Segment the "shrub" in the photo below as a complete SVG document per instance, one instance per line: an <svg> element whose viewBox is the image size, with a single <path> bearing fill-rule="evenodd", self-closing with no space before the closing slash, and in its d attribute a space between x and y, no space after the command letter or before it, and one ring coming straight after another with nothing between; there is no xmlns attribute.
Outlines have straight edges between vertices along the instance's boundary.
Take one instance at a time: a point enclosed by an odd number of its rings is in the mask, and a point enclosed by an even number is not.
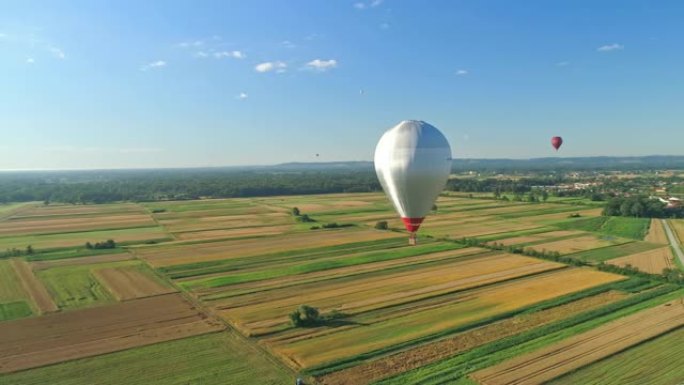
<svg viewBox="0 0 684 385"><path fill-rule="evenodd" d="M383 230L387 230L388 228L388 222L386 221L379 221L374 225L375 229Z"/></svg>

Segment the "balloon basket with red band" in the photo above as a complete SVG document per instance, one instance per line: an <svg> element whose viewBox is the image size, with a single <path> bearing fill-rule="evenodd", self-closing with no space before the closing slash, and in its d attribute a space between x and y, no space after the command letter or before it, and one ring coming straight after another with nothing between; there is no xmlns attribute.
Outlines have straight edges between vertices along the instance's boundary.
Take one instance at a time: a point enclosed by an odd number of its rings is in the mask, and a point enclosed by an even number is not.
<svg viewBox="0 0 684 385"><path fill-rule="evenodd" d="M424 219L425 218L411 218L401 217L406 229L409 233L409 245L417 245L416 233L418 230Z"/></svg>

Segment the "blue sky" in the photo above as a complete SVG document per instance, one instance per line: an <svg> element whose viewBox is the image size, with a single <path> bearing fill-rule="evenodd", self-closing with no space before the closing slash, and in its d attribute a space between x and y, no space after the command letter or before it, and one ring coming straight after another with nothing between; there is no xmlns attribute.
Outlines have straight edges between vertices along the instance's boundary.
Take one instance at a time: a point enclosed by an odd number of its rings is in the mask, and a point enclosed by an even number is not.
<svg viewBox="0 0 684 385"><path fill-rule="evenodd" d="M310 1L6 1L0 7L0 169L123 168L270 164L293 161L371 160L377 140L384 131L404 119L422 119L444 131L456 158L532 157L555 156L548 140L558 134L566 140L559 156L684 154L684 1L420 1L416 0Z"/></svg>

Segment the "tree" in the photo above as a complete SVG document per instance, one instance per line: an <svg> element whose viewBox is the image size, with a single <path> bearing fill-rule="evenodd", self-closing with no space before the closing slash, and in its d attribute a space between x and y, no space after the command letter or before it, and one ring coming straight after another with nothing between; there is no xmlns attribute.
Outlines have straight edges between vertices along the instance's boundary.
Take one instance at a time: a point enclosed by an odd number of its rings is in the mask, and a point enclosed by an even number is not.
<svg viewBox="0 0 684 385"><path fill-rule="evenodd" d="M92 243L88 241L85 245L86 249L93 249L93 247Z"/></svg>
<svg viewBox="0 0 684 385"><path fill-rule="evenodd" d="M386 221L378 221L375 225L375 229L382 230L387 230L388 228L388 222Z"/></svg>
<svg viewBox="0 0 684 385"><path fill-rule="evenodd" d="M296 310L289 314L289 317L294 327L307 326L314 326L321 322L320 314L318 309L307 305L300 305Z"/></svg>
<svg viewBox="0 0 684 385"><path fill-rule="evenodd" d="M34 250L32 246L33 245L28 245L26 249L26 254L28 255L32 255L34 254Z"/></svg>
<svg viewBox="0 0 684 385"><path fill-rule="evenodd" d="M542 199L545 203L548 200L549 196L548 192L546 190L542 190Z"/></svg>
<svg viewBox="0 0 684 385"><path fill-rule="evenodd" d="M295 216L300 216L300 211L298 207L293 207L292 210L292 214Z"/></svg>
<svg viewBox="0 0 684 385"><path fill-rule="evenodd" d="M438 209L437 205L435 204L433 204L431 210L433 211L437 211Z"/></svg>

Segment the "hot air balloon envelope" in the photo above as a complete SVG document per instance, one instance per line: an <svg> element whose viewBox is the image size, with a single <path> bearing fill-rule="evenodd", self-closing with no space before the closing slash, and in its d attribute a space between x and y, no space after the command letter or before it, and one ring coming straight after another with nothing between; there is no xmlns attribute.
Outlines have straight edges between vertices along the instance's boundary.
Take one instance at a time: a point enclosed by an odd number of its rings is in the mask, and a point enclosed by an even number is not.
<svg viewBox="0 0 684 385"><path fill-rule="evenodd" d="M425 217L430 211L439 193L443 190L451 170L451 150L448 142L444 135L435 127L422 121L403 121L396 126L384 133L376 148L374 160L375 167L378 178L386 194L401 217L408 231L414 233L418 230Z"/></svg>
<svg viewBox="0 0 684 385"><path fill-rule="evenodd" d="M554 136L553 138L552 136L551 142L552 146L557 150L560 148L563 142L563 140L562 138L558 136Z"/></svg>

